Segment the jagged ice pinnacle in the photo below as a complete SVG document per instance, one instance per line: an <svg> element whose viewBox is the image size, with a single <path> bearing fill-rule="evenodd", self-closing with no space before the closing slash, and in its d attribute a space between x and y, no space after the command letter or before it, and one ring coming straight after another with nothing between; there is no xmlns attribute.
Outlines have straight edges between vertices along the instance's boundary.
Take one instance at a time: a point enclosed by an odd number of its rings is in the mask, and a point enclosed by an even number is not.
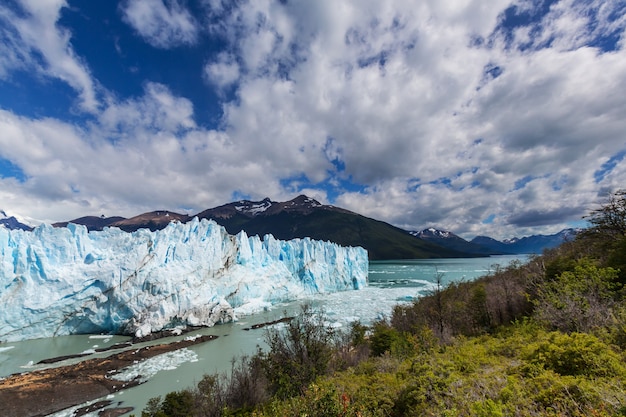
<svg viewBox="0 0 626 417"><path fill-rule="evenodd" d="M42 224L31 232L0 227L0 303L3 307L0 316L0 341L13 341L80 333L122 333L140 336L178 325L212 326L216 323L234 320L237 314L251 313L274 304L299 298L308 294L358 289L366 285L368 266L367 252L362 248L344 247L328 242L315 241L308 238L280 241L267 234L262 241L258 236L248 237L243 231L234 237L214 222L195 218L187 223L172 222L163 230L151 232L146 228L130 234L115 228L107 228L100 232L88 232L85 226L70 224L64 229Z"/></svg>

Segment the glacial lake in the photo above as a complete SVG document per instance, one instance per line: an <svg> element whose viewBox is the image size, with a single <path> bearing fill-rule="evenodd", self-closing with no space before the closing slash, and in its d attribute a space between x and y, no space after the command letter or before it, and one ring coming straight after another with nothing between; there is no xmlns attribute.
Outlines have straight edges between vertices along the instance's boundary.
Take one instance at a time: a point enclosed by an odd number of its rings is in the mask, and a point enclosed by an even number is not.
<svg viewBox="0 0 626 417"><path fill-rule="evenodd" d="M369 262L369 285L361 290L313 296L287 304L276 305L270 310L239 318L236 322L216 326L179 337L209 334L219 336L216 340L151 359L140 367L129 371L149 376L146 383L107 397L115 404L125 407L134 407L132 414L139 416L150 398L195 385L206 373L229 371L233 357L254 354L259 346L264 348L264 330L243 330L253 325L271 321L297 313L302 303L307 301L323 309L330 323L334 326L347 329L350 323L357 320L366 325L389 315L394 305L408 302L435 289L437 275L441 276L444 284L461 280L471 280L494 272L496 266L505 267L515 260L526 262L528 255L508 255L478 258L380 261ZM0 377L42 368L37 362L43 359L92 351L98 348L103 348L130 339L123 336L93 335L77 335L0 344ZM57 417L71 416L73 409L51 415ZM149 343L153 344L169 342L177 338L166 338ZM88 357L105 356L111 353L98 353ZM61 365L71 364L70 360L56 364Z"/></svg>

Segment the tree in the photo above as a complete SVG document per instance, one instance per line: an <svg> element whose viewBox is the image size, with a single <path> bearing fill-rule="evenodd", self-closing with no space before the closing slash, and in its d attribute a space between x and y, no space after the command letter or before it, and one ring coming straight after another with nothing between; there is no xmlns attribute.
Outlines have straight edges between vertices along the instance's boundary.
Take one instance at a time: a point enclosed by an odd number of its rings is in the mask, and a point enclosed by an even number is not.
<svg viewBox="0 0 626 417"><path fill-rule="evenodd" d="M626 189L622 189L617 191L609 196L605 204L598 209L592 211L590 215L586 217L593 226L581 234L581 239L588 243L588 246L595 248L595 252L597 257L604 265L619 270L619 276L621 284L626 284Z"/></svg>
<svg viewBox="0 0 626 417"><path fill-rule="evenodd" d="M622 237L626 236L626 189L621 189L610 195L607 202L600 208L592 211L590 215L585 217L593 225L590 231L595 233L599 233L615 237Z"/></svg>
<svg viewBox="0 0 626 417"><path fill-rule="evenodd" d="M370 338L371 352L373 356L381 356L386 353L390 353L394 344L398 342L400 337L398 331L384 321L379 321L374 325L373 332Z"/></svg>
<svg viewBox="0 0 626 417"><path fill-rule="evenodd" d="M261 352L257 354L261 364L265 370L266 376L273 391L281 398L286 398L304 393L308 385L318 377L326 374L333 355L336 338L335 330L327 324L323 313L314 311L310 304L304 304L298 316L289 322L286 329L269 329L266 335L266 341L269 346L269 352Z"/></svg>
<svg viewBox="0 0 626 417"><path fill-rule="evenodd" d="M162 411L169 417L191 417L193 412L194 404L192 393L187 390L182 390L184 391L171 392L166 395L162 405Z"/></svg>
<svg viewBox="0 0 626 417"><path fill-rule="evenodd" d="M142 417L191 417L193 412L194 404L193 396L191 392L187 390L182 390L184 391L171 392L166 395L163 401L161 401L161 397L155 397L150 399L146 407L142 413Z"/></svg>

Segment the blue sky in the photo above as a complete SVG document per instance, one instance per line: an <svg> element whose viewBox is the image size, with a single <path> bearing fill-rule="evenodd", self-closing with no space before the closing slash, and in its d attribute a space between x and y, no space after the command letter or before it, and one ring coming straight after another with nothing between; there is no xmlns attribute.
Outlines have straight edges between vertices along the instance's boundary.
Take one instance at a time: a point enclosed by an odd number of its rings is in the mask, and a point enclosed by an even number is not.
<svg viewBox="0 0 626 417"><path fill-rule="evenodd" d="M193 213L241 198L283 201L302 193L408 229L443 228L467 238L480 234L503 238L556 231L576 224L610 192L626 187L626 5L623 0L516 1L500 0L325 0L311 1L139 0L105 1L7 0L0 5L0 208L30 223L62 221L85 215L134 215L157 208Z"/></svg>

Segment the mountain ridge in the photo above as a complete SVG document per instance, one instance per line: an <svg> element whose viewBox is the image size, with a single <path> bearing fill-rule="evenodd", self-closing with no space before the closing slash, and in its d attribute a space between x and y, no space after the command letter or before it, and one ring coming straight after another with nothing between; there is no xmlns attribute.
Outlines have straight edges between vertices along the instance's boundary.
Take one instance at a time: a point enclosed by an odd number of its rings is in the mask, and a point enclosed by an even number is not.
<svg viewBox="0 0 626 417"><path fill-rule="evenodd" d="M576 235L582 229L566 228L557 233L549 235L534 235L518 238L507 239L502 242L486 236L478 236L471 240L470 242L498 251L501 251L506 254L525 254L540 253L544 250L556 247L566 241L574 239Z"/></svg>
<svg viewBox="0 0 626 417"><path fill-rule="evenodd" d="M420 231L409 231L410 234L424 240L432 242L444 247L448 247L453 249L484 256L497 255L505 254L502 252L477 243L472 243L449 231L441 230L433 228L428 228Z"/></svg>
<svg viewBox="0 0 626 417"><path fill-rule="evenodd" d="M271 234L278 239L285 240L308 237L318 240L331 241L346 246L361 246L367 249L372 260L383 259L396 259L487 256L505 254L540 253L546 248L556 246L576 234L574 229L567 229L554 235L538 235L501 241L485 236L477 236L469 242L449 231L430 228L419 231L408 231L378 220L332 205L325 205L305 195L300 195L292 200L277 202L267 198L259 201L239 200L204 210L194 215L182 214L167 210L156 210L128 218L117 216L86 216L65 222L54 223L53 227L65 227L69 223L82 224L89 230L101 230L105 227L117 227L127 232L145 228L155 231L163 228L172 221L187 222L195 217L215 220L233 235L243 230L250 236ZM25 230L33 230L30 226L17 222L0 210L0 223L9 228L21 228Z"/></svg>
<svg viewBox="0 0 626 417"><path fill-rule="evenodd" d="M436 245L408 235L406 231L384 222L366 217L348 210L330 205L324 205L304 194L293 199L285 202L274 202L267 198L259 202L242 200L205 210L197 215L200 218L212 219L226 228L229 233L236 234L243 230L248 234L263 236L271 233L275 238L285 240L308 237L318 240L328 240L344 246L361 246L368 250L371 260L454 257L467 257L472 255Z"/></svg>
<svg viewBox="0 0 626 417"><path fill-rule="evenodd" d="M276 239L286 240L308 237L315 240L330 241L343 246L360 246L367 249L371 260L458 257L471 257L475 255L440 246L411 236L404 230L384 222L366 217L348 210L331 205L325 205L305 195L300 195L293 199L283 202L276 202L266 198L260 201L240 200L205 210L195 215L187 215L165 210L153 211L129 218L96 218L88 216L64 222L56 223L52 226L63 227L69 222L86 225L89 230L100 230L104 227L117 227L129 233L144 227L153 231L163 228L172 221L186 222L194 218L213 220L225 228L229 234L235 235L243 230L250 236L257 235L261 237L271 233Z"/></svg>
<svg viewBox="0 0 626 417"><path fill-rule="evenodd" d="M14 216L9 216L4 210L0 209L0 225L4 225L7 229L19 229L29 231L33 229L32 227L21 222Z"/></svg>
<svg viewBox="0 0 626 417"><path fill-rule="evenodd" d="M554 248L566 241L574 238L581 229L567 228L555 234L547 235L533 235L520 238L516 237L500 241L487 236L478 236L469 241L458 236L451 232L433 228L429 228L421 231L412 231L408 233L426 240L432 241L442 246L466 251L471 253L489 255L524 254L540 254L546 249Z"/></svg>

